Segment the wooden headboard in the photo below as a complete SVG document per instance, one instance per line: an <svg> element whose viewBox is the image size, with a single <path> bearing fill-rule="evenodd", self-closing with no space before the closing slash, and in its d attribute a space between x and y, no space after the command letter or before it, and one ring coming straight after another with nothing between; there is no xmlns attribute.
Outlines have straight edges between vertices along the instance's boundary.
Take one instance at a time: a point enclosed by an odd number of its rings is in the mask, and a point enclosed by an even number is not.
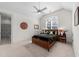
<svg viewBox="0 0 79 59"><path fill-rule="evenodd" d="M54 34L58 35L58 29L46 29L42 31L48 32L52 32Z"/></svg>

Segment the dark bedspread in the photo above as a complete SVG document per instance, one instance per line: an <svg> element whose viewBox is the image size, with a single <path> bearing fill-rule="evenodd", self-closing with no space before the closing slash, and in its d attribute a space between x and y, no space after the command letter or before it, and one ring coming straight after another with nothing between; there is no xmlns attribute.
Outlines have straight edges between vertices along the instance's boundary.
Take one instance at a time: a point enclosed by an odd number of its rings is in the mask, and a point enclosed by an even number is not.
<svg viewBox="0 0 79 59"><path fill-rule="evenodd" d="M55 39L52 39L56 36L55 35L47 34L40 34L38 35L34 35L33 37L41 39L39 40L49 41L51 40L52 41Z"/></svg>

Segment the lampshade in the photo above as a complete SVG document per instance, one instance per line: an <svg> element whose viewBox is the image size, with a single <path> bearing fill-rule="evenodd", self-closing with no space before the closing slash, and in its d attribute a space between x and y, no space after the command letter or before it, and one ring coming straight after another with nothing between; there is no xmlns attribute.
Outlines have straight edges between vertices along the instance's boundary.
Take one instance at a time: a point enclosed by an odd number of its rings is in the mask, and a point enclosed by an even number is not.
<svg viewBox="0 0 79 59"><path fill-rule="evenodd" d="M58 30L67 32L69 30L65 27L59 27Z"/></svg>

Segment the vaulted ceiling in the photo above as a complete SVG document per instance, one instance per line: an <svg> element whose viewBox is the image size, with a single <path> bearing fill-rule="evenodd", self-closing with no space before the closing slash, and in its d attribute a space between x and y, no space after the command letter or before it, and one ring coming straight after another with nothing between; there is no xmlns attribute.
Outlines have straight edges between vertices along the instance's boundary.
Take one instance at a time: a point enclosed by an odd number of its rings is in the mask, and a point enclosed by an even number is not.
<svg viewBox="0 0 79 59"><path fill-rule="evenodd" d="M10 2L5 3L7 2L0 2L0 7L1 9L5 9L19 13L24 14L29 14L29 15L35 11L35 8L34 10L33 6L37 6L38 8L39 4L38 2L13 2L15 3L12 2L8 3ZM56 10L63 8L67 9L72 11L73 6L73 2L41 2L40 4L40 8L47 7L47 10L45 10L45 13L54 12Z"/></svg>
<svg viewBox="0 0 79 59"><path fill-rule="evenodd" d="M40 8L48 7L47 8L44 12L46 14L39 14L35 12L36 10L32 7L35 6L39 7L39 2L0 2L0 9L4 10L8 10L8 11L17 13L23 15L24 15L29 18L32 18L32 20L35 19L33 20L38 19L43 15L48 14L55 11L60 9L63 8L67 9L71 11L72 11L73 6L73 2L40 2Z"/></svg>

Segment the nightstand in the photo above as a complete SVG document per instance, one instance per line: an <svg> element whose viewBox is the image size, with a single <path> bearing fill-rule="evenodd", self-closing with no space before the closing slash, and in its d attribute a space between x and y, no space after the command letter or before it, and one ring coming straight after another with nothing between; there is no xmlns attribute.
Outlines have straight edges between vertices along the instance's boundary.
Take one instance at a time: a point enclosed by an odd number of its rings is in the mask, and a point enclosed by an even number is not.
<svg viewBox="0 0 79 59"><path fill-rule="evenodd" d="M63 35L59 35L58 37L58 41L65 43L66 43L66 35L64 31Z"/></svg>
<svg viewBox="0 0 79 59"><path fill-rule="evenodd" d="M65 43L66 43L66 37L61 37L63 36L59 37L59 41Z"/></svg>

